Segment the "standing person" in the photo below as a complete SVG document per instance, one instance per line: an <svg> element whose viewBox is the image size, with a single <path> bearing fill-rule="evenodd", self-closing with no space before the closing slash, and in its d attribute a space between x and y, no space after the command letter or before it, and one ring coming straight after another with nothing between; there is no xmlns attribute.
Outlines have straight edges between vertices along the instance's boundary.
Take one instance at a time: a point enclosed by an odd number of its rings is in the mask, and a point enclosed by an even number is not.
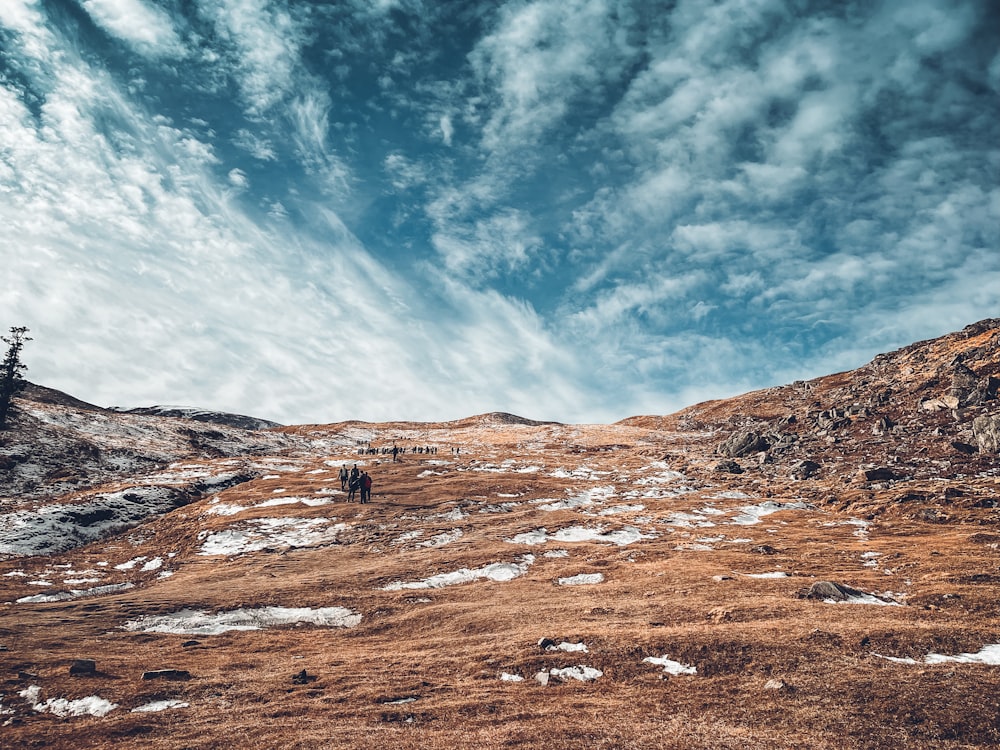
<svg viewBox="0 0 1000 750"><path fill-rule="evenodd" d="M355 498L357 492L361 484L361 480L360 477L354 477L349 481L349 485L348 502L353 502Z"/></svg>
<svg viewBox="0 0 1000 750"><path fill-rule="evenodd" d="M394 443L392 450L393 462L396 462L399 450L397 446Z"/></svg>
<svg viewBox="0 0 1000 750"><path fill-rule="evenodd" d="M369 503L371 499L371 488L373 483L372 479L368 473L364 472L361 477L361 503Z"/></svg>
<svg viewBox="0 0 1000 750"><path fill-rule="evenodd" d="M339 477L341 484L341 490L346 491L349 477L349 473L346 464L343 464L339 472Z"/></svg>

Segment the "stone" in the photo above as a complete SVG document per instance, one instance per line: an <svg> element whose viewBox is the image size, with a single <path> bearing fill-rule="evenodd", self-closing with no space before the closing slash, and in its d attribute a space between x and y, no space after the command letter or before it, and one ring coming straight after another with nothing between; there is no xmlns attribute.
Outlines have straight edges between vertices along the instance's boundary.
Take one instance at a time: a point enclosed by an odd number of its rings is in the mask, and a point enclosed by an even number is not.
<svg viewBox="0 0 1000 750"><path fill-rule="evenodd" d="M192 639L184 642L180 645L185 648L188 648L200 645L201 643L200 641Z"/></svg>
<svg viewBox="0 0 1000 750"><path fill-rule="evenodd" d="M783 681L779 679L774 679L772 678L767 681L764 686L764 690L786 690L790 689L788 685Z"/></svg>
<svg viewBox="0 0 1000 750"><path fill-rule="evenodd" d="M973 420L972 427L973 434L977 442L980 452L985 453L996 453L1000 452L1000 415L983 415Z"/></svg>
<svg viewBox="0 0 1000 750"><path fill-rule="evenodd" d="M538 645L540 649L545 650L556 647L556 642L550 638L544 637L538 641Z"/></svg>
<svg viewBox="0 0 1000 750"><path fill-rule="evenodd" d="M757 545L749 549L749 551L756 554L768 555L772 555L777 554L778 550L771 546L766 544L760 544L762 545Z"/></svg>
<svg viewBox="0 0 1000 750"><path fill-rule="evenodd" d="M744 469L734 460L722 460L713 469L714 472L719 473L725 473L740 474L744 473Z"/></svg>
<svg viewBox="0 0 1000 750"><path fill-rule="evenodd" d="M856 478L860 481L867 482L891 481L897 478L893 471L885 467L878 467L876 468L860 470Z"/></svg>
<svg viewBox="0 0 1000 750"><path fill-rule="evenodd" d="M852 587L830 581L817 581L810 586L807 590L799 593L799 598L839 601L845 601L849 599L867 595L861 591Z"/></svg>
<svg viewBox="0 0 1000 750"><path fill-rule="evenodd" d="M951 446L958 452L968 455L974 454L978 452L978 447L959 441L952 441Z"/></svg>
<svg viewBox="0 0 1000 750"><path fill-rule="evenodd" d="M811 460L805 459L794 464L791 470L791 476L796 479L803 480L815 476L821 467L820 464Z"/></svg>
<svg viewBox="0 0 1000 750"><path fill-rule="evenodd" d="M73 662L69 669L69 674L77 676L91 676L96 674L96 662L91 659L78 659Z"/></svg>
<svg viewBox="0 0 1000 750"><path fill-rule="evenodd" d="M548 685L550 675L547 671L542 671L535 674L535 679L540 685L544 686Z"/></svg>
<svg viewBox="0 0 1000 750"><path fill-rule="evenodd" d="M736 458L768 450L771 446L771 442L764 436L752 430L746 429L735 432L715 449L718 455Z"/></svg>
<svg viewBox="0 0 1000 750"><path fill-rule="evenodd" d="M307 684L316 680L317 676L308 674L306 669L302 669L301 671L292 676L291 681L292 679L293 684Z"/></svg>

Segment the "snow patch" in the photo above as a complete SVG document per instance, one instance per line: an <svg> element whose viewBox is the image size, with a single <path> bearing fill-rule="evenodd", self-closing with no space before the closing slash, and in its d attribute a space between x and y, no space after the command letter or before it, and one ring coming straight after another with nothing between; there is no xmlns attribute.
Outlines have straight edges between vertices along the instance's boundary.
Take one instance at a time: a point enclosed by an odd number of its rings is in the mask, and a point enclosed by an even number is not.
<svg viewBox="0 0 1000 750"><path fill-rule="evenodd" d="M384 586L381 590L394 591L399 590L439 588L467 583L483 579L501 582L510 581L523 575L534 561L534 556L529 554L522 557L520 563L492 563L477 569L464 568L454 572L438 574L419 581L408 582L396 581Z"/></svg>
<svg viewBox="0 0 1000 750"><path fill-rule="evenodd" d="M605 579L603 573L595 573L591 574L579 574L572 576L558 579L558 584L568 586L597 584L602 583Z"/></svg>
<svg viewBox="0 0 1000 750"><path fill-rule="evenodd" d="M306 623L324 627L355 627L361 622L362 616L344 607L307 608L264 607L255 609L241 609L211 614L198 610L185 609L171 614L146 616L125 623L121 628L132 631L203 635L214 635L233 630L244 631L265 629L270 627Z"/></svg>

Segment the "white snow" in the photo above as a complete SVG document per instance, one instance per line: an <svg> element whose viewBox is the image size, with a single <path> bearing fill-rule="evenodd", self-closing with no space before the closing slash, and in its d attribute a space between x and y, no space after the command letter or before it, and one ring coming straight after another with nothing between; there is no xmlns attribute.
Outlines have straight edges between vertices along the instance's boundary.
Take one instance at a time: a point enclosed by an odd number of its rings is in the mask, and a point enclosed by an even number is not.
<svg viewBox="0 0 1000 750"><path fill-rule="evenodd" d="M439 547L447 544L456 541L463 536L462 530L457 528L447 532L443 532L416 544L417 547Z"/></svg>
<svg viewBox="0 0 1000 750"><path fill-rule="evenodd" d="M579 652L588 653L589 651L587 646L583 643L576 643L562 642L553 646L549 646L545 649L548 651Z"/></svg>
<svg viewBox="0 0 1000 750"><path fill-rule="evenodd" d="M874 654L880 658L897 663L910 664L932 664L953 663L980 664L992 666L1000 666L1000 644L992 644L983 647L978 653L963 653L951 656L935 653L929 653L924 658L919 660L908 658L892 657Z"/></svg>
<svg viewBox="0 0 1000 750"><path fill-rule="evenodd" d="M535 559L532 554L522 556L520 563L492 563L477 569L464 568L454 572L438 574L419 581L408 582L396 581L384 586L382 590L392 591L399 590L439 588L467 583L483 579L487 579L500 582L510 581L524 574Z"/></svg>
<svg viewBox="0 0 1000 750"><path fill-rule="evenodd" d="M742 574L747 577L761 579L777 579L788 578L789 576L788 572L778 571L750 574Z"/></svg>
<svg viewBox="0 0 1000 750"><path fill-rule="evenodd" d="M595 573L591 574L578 574L573 576L560 578L558 580L558 585L585 585L602 583L605 579L603 573Z"/></svg>
<svg viewBox="0 0 1000 750"><path fill-rule="evenodd" d="M525 680L522 676L505 672L500 673L500 680L504 681L513 682L522 682Z"/></svg>
<svg viewBox="0 0 1000 750"><path fill-rule="evenodd" d="M555 668L550 669L549 673L553 676L563 679L575 679L581 681L592 681L603 676L603 672L597 669L583 665L573 667L568 667L559 669Z"/></svg>
<svg viewBox="0 0 1000 750"><path fill-rule="evenodd" d="M550 550L543 553L543 556L547 558L565 558L569 557L569 552L564 549L553 549L555 550Z"/></svg>
<svg viewBox="0 0 1000 750"><path fill-rule="evenodd" d="M637 527L627 526L620 529L606 532L603 527L591 528L574 526L562 529L551 535L543 528L517 535L504 541L515 544L537 545L543 544L550 540L561 542L585 542L594 541L610 543L619 546L625 546L641 540L655 538L652 534L643 534Z"/></svg>
<svg viewBox="0 0 1000 750"><path fill-rule="evenodd" d="M29 703L34 711L42 713L50 713L61 717L90 715L101 718L119 706L97 696L90 696L74 700L68 700L64 698L51 698L43 702L39 701L41 690L39 686L33 685L19 692L19 695Z"/></svg>
<svg viewBox="0 0 1000 750"><path fill-rule="evenodd" d="M604 509L598 512L602 516L615 515L624 513L639 512L645 510L645 506L641 504L634 504L630 505L619 505Z"/></svg>
<svg viewBox="0 0 1000 750"><path fill-rule="evenodd" d="M234 555L262 550L271 547L281 547L290 548L316 546L333 542L339 532L347 528L347 524L341 523L332 524L330 518L311 519L290 517L255 519L247 522L242 529L228 529L206 535L199 555Z"/></svg>
<svg viewBox="0 0 1000 750"><path fill-rule="evenodd" d="M186 609L172 614L146 616L124 623L123 629L133 631L204 635L214 635L233 630L243 631L264 629L268 627L304 623L327 627L355 627L361 622L362 616L344 607L305 608L264 607L255 609L241 609L210 614L197 610Z"/></svg>
<svg viewBox="0 0 1000 750"><path fill-rule="evenodd" d="M757 505L746 506L740 507L741 512L732 518L730 522L737 525L745 526L758 524L762 518L778 511L795 509L804 510L812 509L814 507L807 503L801 502L794 502L782 503L771 501L766 501Z"/></svg>
<svg viewBox="0 0 1000 750"><path fill-rule="evenodd" d="M663 667L665 673L677 676L680 675L692 675L697 673L696 667L684 664L680 662L669 659L665 654L663 657L647 657L643 659L643 663L648 663Z"/></svg>
<svg viewBox="0 0 1000 750"><path fill-rule="evenodd" d="M83 590L72 589L68 591L61 591L54 594L45 594L23 597L16 600L16 603L43 603L63 601L84 597L95 596L121 591L133 588L135 584L129 583L110 584Z"/></svg>
<svg viewBox="0 0 1000 750"><path fill-rule="evenodd" d="M189 707L189 704L175 699L154 701L132 709L131 713L157 712L170 709L179 708L184 708Z"/></svg>

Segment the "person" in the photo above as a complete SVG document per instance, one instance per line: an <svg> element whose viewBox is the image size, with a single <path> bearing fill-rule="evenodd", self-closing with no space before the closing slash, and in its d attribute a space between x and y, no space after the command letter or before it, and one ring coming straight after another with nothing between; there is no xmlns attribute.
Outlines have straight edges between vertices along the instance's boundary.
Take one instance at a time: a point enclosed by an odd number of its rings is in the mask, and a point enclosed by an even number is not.
<svg viewBox="0 0 1000 750"><path fill-rule="evenodd" d="M339 477L341 484L341 490L346 491L349 477L349 473L346 464L343 464L339 472Z"/></svg>
<svg viewBox="0 0 1000 750"><path fill-rule="evenodd" d="M370 476L367 472L363 472L361 478L361 503L368 503L371 499L371 489L373 482Z"/></svg>
<svg viewBox="0 0 1000 750"><path fill-rule="evenodd" d="M393 462L396 462L399 450L397 446L394 443L392 450Z"/></svg>
<svg viewBox="0 0 1000 750"><path fill-rule="evenodd" d="M361 476L351 478L348 488L348 502L353 502L357 492L361 485Z"/></svg>

